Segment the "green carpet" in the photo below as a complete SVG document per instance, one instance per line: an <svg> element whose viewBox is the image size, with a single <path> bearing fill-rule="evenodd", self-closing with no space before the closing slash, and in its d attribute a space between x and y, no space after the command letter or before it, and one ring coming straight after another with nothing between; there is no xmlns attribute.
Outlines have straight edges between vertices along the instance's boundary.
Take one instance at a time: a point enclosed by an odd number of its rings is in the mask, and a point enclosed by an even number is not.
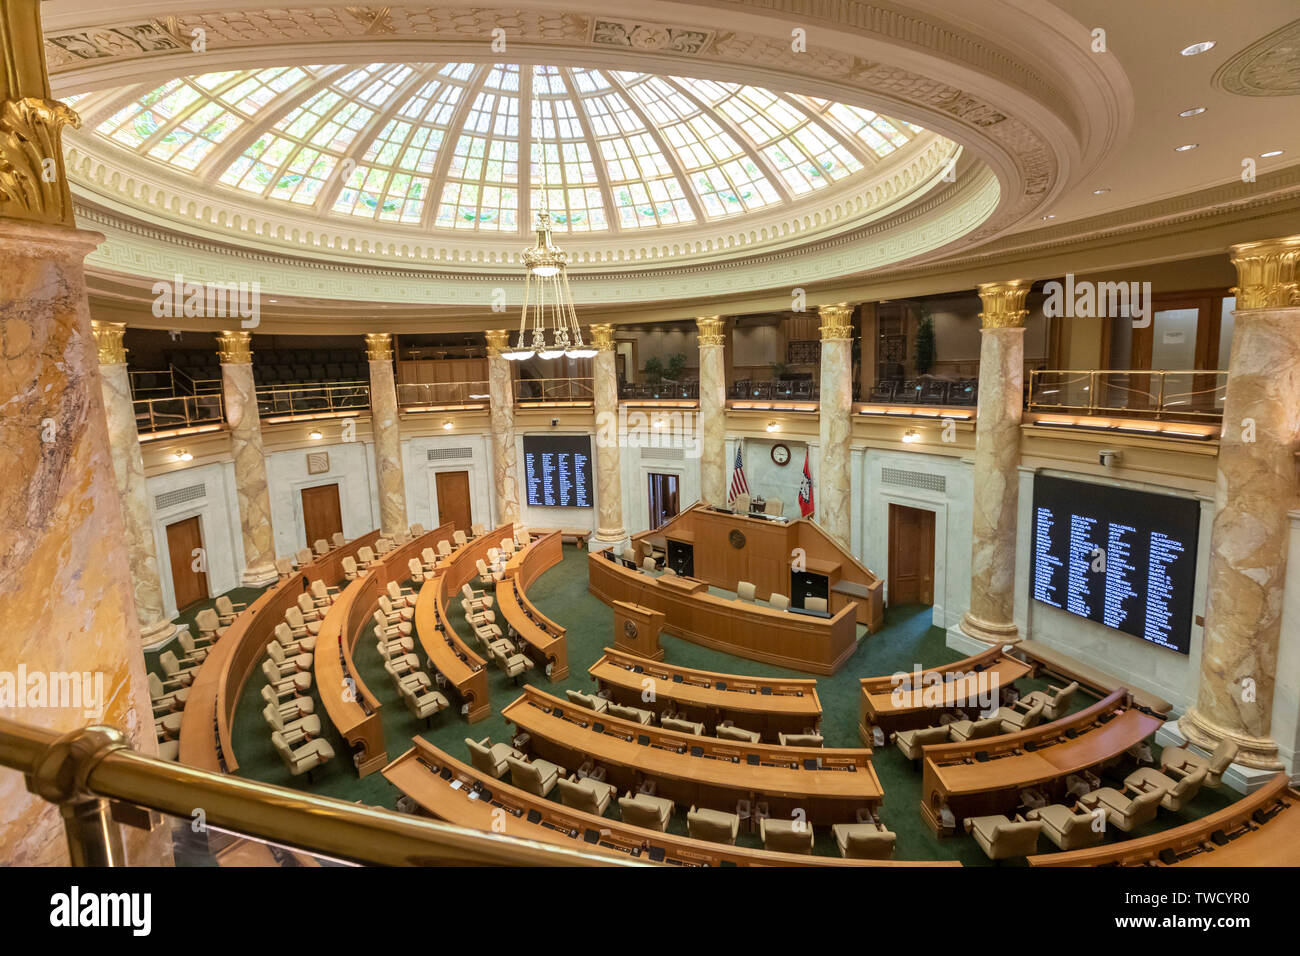
<svg viewBox="0 0 1300 956"><path fill-rule="evenodd" d="M857 747L858 679L952 662L964 656L947 649L943 630L930 624L932 608L914 605L888 608L882 631L864 638L846 665L833 677L818 677L818 693L824 709L822 732L829 747ZM399 793L378 772L360 780L344 756L349 750L326 721L326 735L339 757L315 773L315 781L291 777L273 749L262 717L261 678L255 673L239 703L232 735L241 776L392 810ZM587 590L587 553L566 547L563 561L535 581L528 595L544 614L567 627L570 678L554 685L538 670L529 671L526 680L559 697L568 688L590 691L595 687L586 670L612 641L612 611ZM412 736L420 735L458 759L467 760L464 738L509 740L510 732L499 711L520 694L515 684L495 667L489 671L492 717L470 726L455 705L434 717L428 729L405 709L383 667L370 630L358 642L353 656L361 677L382 704L387 753L392 760L410 748ZM884 789L883 822L898 835L897 860L958 860L967 865L989 865L988 860L970 837L936 838L922 821L919 809L921 776L891 744L876 750L873 762ZM664 634L665 661L673 664L758 677L805 677L810 676L717 652ZM1161 810L1156 820L1134 836L1178 825L1226 806L1237 795L1223 788L1202 791L1186 811L1176 814ZM835 855L829 827L818 827L815 854ZM462 636L470 635L457 602L452 603L450 622ZM1045 680L1021 680L1017 685L1022 694L1048 686ZM669 832L685 834L685 813L676 813ZM741 834L740 845L761 846L756 834ZM1054 846L1043 837L1039 852L1053 852ZM243 602L249 589L238 589L231 597ZM1092 704L1093 698L1076 699L1078 709Z"/></svg>

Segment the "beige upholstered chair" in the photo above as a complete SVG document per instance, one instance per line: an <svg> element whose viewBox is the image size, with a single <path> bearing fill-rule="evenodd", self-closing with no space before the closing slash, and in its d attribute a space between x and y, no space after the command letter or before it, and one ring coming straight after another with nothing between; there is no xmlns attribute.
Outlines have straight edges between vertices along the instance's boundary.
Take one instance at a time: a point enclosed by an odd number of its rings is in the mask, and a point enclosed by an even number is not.
<svg viewBox="0 0 1300 956"><path fill-rule="evenodd" d="M663 717L660 722L661 726L665 729L691 734L697 736L703 735L705 730L705 724L674 717Z"/></svg>
<svg viewBox="0 0 1300 956"><path fill-rule="evenodd" d="M562 803L568 807L598 816L603 816L617 793L617 788L589 776L581 778L576 773L567 779L561 778L557 780L556 785Z"/></svg>
<svg viewBox="0 0 1300 956"><path fill-rule="evenodd" d="M750 582L742 581L737 583L737 596L740 600L753 603L756 599L756 588L754 584Z"/></svg>
<svg viewBox="0 0 1300 956"><path fill-rule="evenodd" d="M651 725L654 720L654 712L624 705L613 702L609 702L607 706L607 712L612 716L634 721L643 725Z"/></svg>
<svg viewBox="0 0 1300 956"><path fill-rule="evenodd" d="M179 757L179 740L168 740L158 742L158 753L160 758L165 760L178 761Z"/></svg>
<svg viewBox="0 0 1300 956"><path fill-rule="evenodd" d="M811 597L805 597L804 610L825 613L827 612L827 602L825 598Z"/></svg>
<svg viewBox="0 0 1300 956"><path fill-rule="evenodd" d="M518 652L508 640L499 640L488 644L489 652L500 670L517 683L520 676L534 666L532 661L528 656Z"/></svg>
<svg viewBox="0 0 1300 956"><path fill-rule="evenodd" d="M282 734L286 742L293 747L312 738L321 736L321 721L318 715L308 715L287 721L274 704L267 704L262 711L263 719L272 729Z"/></svg>
<svg viewBox="0 0 1300 956"><path fill-rule="evenodd" d="M322 579L317 579L310 582L309 589L312 596L318 607L327 608L336 598L339 590L337 586L330 586Z"/></svg>
<svg viewBox="0 0 1300 956"><path fill-rule="evenodd" d="M460 530L454 530L453 532L452 539L456 548L463 546L468 543L468 538L465 532Z"/></svg>
<svg viewBox="0 0 1300 956"><path fill-rule="evenodd" d="M782 732L777 735L781 746L796 747L822 747L824 743L824 736L815 733L787 734Z"/></svg>
<svg viewBox="0 0 1300 956"><path fill-rule="evenodd" d="M618 801L622 818L624 822L634 826L665 832L674 813L675 805L671 799L640 793L629 792Z"/></svg>
<svg viewBox="0 0 1300 956"><path fill-rule="evenodd" d="M311 771L333 759L335 755L329 743L324 738L316 738L294 750L279 732L273 732L271 736L273 746L293 776L299 776L305 772L311 780Z"/></svg>
<svg viewBox="0 0 1300 956"><path fill-rule="evenodd" d="M496 617L493 611L480 608L476 609L472 604L462 598L460 603L467 622L472 626L478 628L494 624ZM499 626L496 630L496 634L500 635Z"/></svg>
<svg viewBox="0 0 1300 956"><path fill-rule="evenodd" d="M413 608L417 601L417 595L415 589L404 587L396 581L388 581L385 587L388 597L392 604L399 609L403 607Z"/></svg>
<svg viewBox="0 0 1300 956"><path fill-rule="evenodd" d="M501 580L502 576L500 572L490 570L486 562L481 558L476 561L476 568L479 574L479 582L482 587L487 588L495 588L496 584Z"/></svg>
<svg viewBox="0 0 1300 956"><path fill-rule="evenodd" d="M461 588L462 599L469 602L472 607L477 610L489 609L493 607L494 601L493 596L487 594L486 591L473 589L467 581Z"/></svg>
<svg viewBox="0 0 1300 956"><path fill-rule="evenodd" d="M1205 765L1199 765L1186 774L1179 774L1175 771L1172 776L1168 776L1151 767L1142 767L1130 774L1125 780L1126 786L1134 790L1141 791L1156 789L1162 792L1161 806L1165 809L1175 812L1182 810L1193 800L1208 778L1209 768Z"/></svg>
<svg viewBox="0 0 1300 956"><path fill-rule="evenodd" d="M453 553L453 549L450 543L445 539L440 539L436 545L437 551L440 557L450 557Z"/></svg>
<svg viewBox="0 0 1300 956"><path fill-rule="evenodd" d="M414 638L407 636L403 636L385 626L376 625L376 643L381 655L387 659L395 655L412 653L414 649Z"/></svg>
<svg viewBox="0 0 1300 956"><path fill-rule="evenodd" d="M790 604L789 599L786 595L776 592L772 592L769 597L768 604L773 608L779 610L788 610Z"/></svg>
<svg viewBox="0 0 1300 956"><path fill-rule="evenodd" d="M747 515L751 511L752 496L746 493L737 495L733 503L733 509L736 514Z"/></svg>
<svg viewBox="0 0 1300 956"><path fill-rule="evenodd" d="M316 605L315 601L309 592L304 592L297 595L296 600L297 607L306 622L318 622L324 617L324 611Z"/></svg>
<svg viewBox="0 0 1300 956"><path fill-rule="evenodd" d="M1208 769L1204 785L1214 789L1220 785L1223 773L1229 768L1238 751L1238 743L1231 738L1225 737L1208 758L1186 747L1164 747L1160 757L1161 769L1167 773L1174 771L1189 773L1197 766L1204 766Z"/></svg>
<svg viewBox="0 0 1300 956"><path fill-rule="evenodd" d="M769 498L765 500L764 513L768 515L780 516L784 516L784 504L782 500L778 498Z"/></svg>
<svg viewBox="0 0 1300 956"><path fill-rule="evenodd" d="M226 627L220 626L218 612L211 608L206 608L196 613L195 622L199 630L200 638L206 641L214 641L226 632Z"/></svg>
<svg viewBox="0 0 1300 956"><path fill-rule="evenodd" d="M1034 691L1027 695L1025 700L1031 704L1042 702L1044 706L1042 714L1042 718L1047 721L1052 721L1058 719L1066 714L1069 706L1079 687L1078 681L1073 681L1062 687L1051 686L1050 692Z"/></svg>
<svg viewBox="0 0 1300 956"><path fill-rule="evenodd" d="M422 687L415 687L408 684L401 684L398 689L408 710L418 719L424 719L427 727L434 715L450 706L448 699L440 692L426 685Z"/></svg>
<svg viewBox="0 0 1300 956"><path fill-rule="evenodd" d="M427 534L426 530L422 524L418 523L414 523L409 526L409 533L412 538L417 538Z"/></svg>
<svg viewBox="0 0 1300 956"><path fill-rule="evenodd" d="M322 538L323 539L317 539L313 544L312 548L316 556L324 556L330 550L330 546L327 540Z"/></svg>
<svg viewBox="0 0 1300 956"><path fill-rule="evenodd" d="M438 556L432 547L425 547L421 553L420 560L424 571L427 576L432 576L438 561Z"/></svg>
<svg viewBox="0 0 1300 956"><path fill-rule="evenodd" d="M163 682L154 672L150 671L147 676L152 706L155 714L162 712L183 710L184 705L188 697L188 689L179 687L169 692L165 687Z"/></svg>
<svg viewBox="0 0 1300 956"><path fill-rule="evenodd" d="M261 689L260 694L266 703L275 707L284 720L291 721L310 714L314 713L314 700L310 697L291 697L283 701L278 698L273 688L265 684Z"/></svg>
<svg viewBox="0 0 1300 956"><path fill-rule="evenodd" d="M345 580L351 581L357 579L359 572L356 560L350 556L346 556L342 559L341 564L344 574Z"/></svg>
<svg viewBox="0 0 1300 956"><path fill-rule="evenodd" d="M1002 718L995 713L993 716L976 720L960 720L954 721L948 725L951 740L959 742L986 738L1000 735L1004 732Z"/></svg>
<svg viewBox="0 0 1300 956"><path fill-rule="evenodd" d="M922 760L924 746L950 742L949 724L944 726L929 727L899 731L893 735L894 742L906 759L913 762Z"/></svg>
<svg viewBox="0 0 1300 956"><path fill-rule="evenodd" d="M308 635L296 639L292 629L286 622L279 622L274 629L274 640L286 654L293 655L304 653L313 653L316 645L316 637Z"/></svg>
<svg viewBox="0 0 1300 956"><path fill-rule="evenodd" d="M190 686L198 669L193 663L186 664L178 660L175 654L170 650L164 650L159 656L159 663L166 678L171 681L176 681L185 686Z"/></svg>
<svg viewBox="0 0 1300 956"><path fill-rule="evenodd" d="M475 741L470 738L465 738L465 742L469 750L473 766L481 772L488 774L495 779L500 779L509 768L507 758L512 757L520 762L526 759L524 754L505 743L492 744L486 736L482 741Z"/></svg>
<svg viewBox="0 0 1300 956"><path fill-rule="evenodd" d="M740 818L736 814L692 806L687 815L688 834L692 838L730 845L734 845L739 828Z"/></svg>
<svg viewBox="0 0 1300 956"><path fill-rule="evenodd" d="M312 674L299 672L283 676L273 661L263 660L261 668L264 677L273 691L279 699L305 694L309 691L312 685Z"/></svg>
<svg viewBox="0 0 1300 956"><path fill-rule="evenodd" d="M224 626L231 625L237 613L247 608L247 603L234 603L226 594L216 597L215 604L215 609L219 617L219 623Z"/></svg>
<svg viewBox="0 0 1300 956"><path fill-rule="evenodd" d="M295 639L318 634L322 624L321 619L308 620L297 605L287 607L283 618L293 631Z"/></svg>
<svg viewBox="0 0 1300 956"><path fill-rule="evenodd" d="M1042 832L1060 849L1065 851L1085 848L1099 843L1103 839L1104 829L1094 826L1094 815L1086 810L1080 812L1060 804L1053 804L1031 810L1025 815L1028 820L1038 820L1042 825Z"/></svg>
<svg viewBox="0 0 1300 956"><path fill-rule="evenodd" d="M897 839L895 833L874 822L848 824L836 824L832 826L832 833L841 857L855 859L889 859L893 857Z"/></svg>
<svg viewBox="0 0 1300 956"><path fill-rule="evenodd" d="M637 550L633 546L628 546L623 549L622 555L623 559L635 566L641 567L641 562L638 556Z"/></svg>
<svg viewBox="0 0 1300 956"><path fill-rule="evenodd" d="M296 552L294 559L298 568L301 569L307 565L312 563L314 556L310 548L303 548Z"/></svg>
<svg viewBox="0 0 1300 956"><path fill-rule="evenodd" d="M766 817L760 820L760 834L765 850L803 854L811 854L814 840L813 826L806 821L787 820Z"/></svg>
<svg viewBox="0 0 1300 956"><path fill-rule="evenodd" d="M335 548L343 546L346 542L346 539L342 531L332 533L331 540L332 544Z"/></svg>
<svg viewBox="0 0 1300 956"><path fill-rule="evenodd" d="M570 689L565 691L566 696L570 702L598 713L605 712L609 702L604 698L597 695L584 693L580 691Z"/></svg>
<svg viewBox="0 0 1300 956"><path fill-rule="evenodd" d="M408 572L411 580L417 583L423 583L425 579L425 574L424 567L420 559L414 557L408 560Z"/></svg>
<svg viewBox="0 0 1300 956"><path fill-rule="evenodd" d="M378 562L377 558L374 551L369 545L359 547L357 554L356 559L360 566L364 568L368 568Z"/></svg>
<svg viewBox="0 0 1300 956"><path fill-rule="evenodd" d="M471 536L475 538L481 537L487 531L482 523L473 523L471 526Z"/></svg>
<svg viewBox="0 0 1300 956"><path fill-rule="evenodd" d="M197 646L194 639L186 629L180 629L177 634L177 642L185 653L182 660L199 664L203 662L208 655L208 648Z"/></svg>
<svg viewBox="0 0 1300 956"><path fill-rule="evenodd" d="M399 621L408 623L412 621L414 616L414 609L404 603L399 604L394 602L386 592L377 599L377 606L389 623L394 623Z"/></svg>
<svg viewBox="0 0 1300 956"><path fill-rule="evenodd" d="M395 543L391 538L381 537L375 541L375 550L378 555L382 556L395 549Z"/></svg>
<svg viewBox="0 0 1300 956"><path fill-rule="evenodd" d="M1164 794L1163 790L1134 791L1130 794L1113 788L1106 787L1094 791L1080 798L1079 803L1089 809L1099 807L1104 810L1109 824L1126 833L1130 833L1137 828L1155 818Z"/></svg>
<svg viewBox="0 0 1300 956"><path fill-rule="evenodd" d="M648 574L653 574L657 572L658 568L654 558L647 556L642 562L641 569Z"/></svg>
<svg viewBox="0 0 1300 956"><path fill-rule="evenodd" d="M293 558L278 558L274 563L276 568L279 580L283 580L293 575L295 568Z"/></svg>
<svg viewBox="0 0 1300 956"><path fill-rule="evenodd" d="M977 843L991 860L998 860L1029 855L1036 852L1042 824L1035 820L1028 821L1017 815L1013 821L1001 815L965 818L965 830L975 838Z"/></svg>
<svg viewBox="0 0 1300 956"><path fill-rule="evenodd" d="M1041 701L1029 702L1027 698L1010 707L999 707L995 715L1001 720L1001 728L1003 733L1013 733L1030 728L1038 724L1043 714L1045 704Z"/></svg>
<svg viewBox="0 0 1300 956"><path fill-rule="evenodd" d="M534 758L526 762L507 754L506 761L510 769L512 783L521 789L540 797L547 796L564 773L563 768L544 760Z"/></svg>
<svg viewBox="0 0 1300 956"><path fill-rule="evenodd" d="M277 641L271 641L266 648L267 657L278 667L282 676L297 672L306 672L311 670L314 655L307 653L287 654Z"/></svg>
<svg viewBox="0 0 1300 956"><path fill-rule="evenodd" d="M761 735L757 732L744 729L736 726L729 720L724 720L716 727L715 734L719 738L749 743L760 743Z"/></svg>

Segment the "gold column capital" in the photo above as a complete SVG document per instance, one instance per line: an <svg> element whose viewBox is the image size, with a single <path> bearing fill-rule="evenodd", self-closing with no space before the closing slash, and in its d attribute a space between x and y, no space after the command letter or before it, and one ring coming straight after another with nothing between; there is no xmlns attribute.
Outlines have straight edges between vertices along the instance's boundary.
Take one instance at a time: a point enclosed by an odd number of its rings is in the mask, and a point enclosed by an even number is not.
<svg viewBox="0 0 1300 956"><path fill-rule="evenodd" d="M510 348L509 343L509 331L504 329L498 329L485 331L488 357L496 357Z"/></svg>
<svg viewBox="0 0 1300 956"><path fill-rule="evenodd" d="M984 309L979 315L984 329L1010 328L1023 328L1028 314L1024 307L1028 292L1032 286L1032 280L1013 280L1002 282L985 283L978 286L978 293Z"/></svg>
<svg viewBox="0 0 1300 956"><path fill-rule="evenodd" d="M218 334L218 356L221 364L226 365L251 364L251 333L247 331L223 331Z"/></svg>
<svg viewBox="0 0 1300 956"><path fill-rule="evenodd" d="M822 340L850 340L853 334L852 321L854 306L846 303L819 305L818 310L821 321L820 330L820 336Z"/></svg>
<svg viewBox="0 0 1300 956"><path fill-rule="evenodd" d="M74 226L72 200L64 169L61 133L63 126L80 127L81 120L71 108L51 98L41 22L39 0L5 0L0 5L0 80L0 218L69 226Z"/></svg>
<svg viewBox="0 0 1300 956"><path fill-rule="evenodd" d="M614 350L613 329L612 324L594 324L589 327L591 338L591 346L599 351L610 351Z"/></svg>
<svg viewBox="0 0 1300 956"><path fill-rule="evenodd" d="M96 341L99 364L107 366L126 363L127 358L123 340L126 327L125 323L112 323L93 320L91 324L94 337Z"/></svg>
<svg viewBox="0 0 1300 956"><path fill-rule="evenodd" d="M1230 247L1230 259L1237 271L1238 283L1231 291L1237 298L1236 311L1300 307L1300 235L1276 239L1238 244Z"/></svg>
<svg viewBox="0 0 1300 956"><path fill-rule="evenodd" d="M365 335L365 342L368 361L389 361L393 360L392 338L390 333L371 333Z"/></svg>
<svg viewBox="0 0 1300 956"><path fill-rule="evenodd" d="M725 320L720 316L708 316L706 317L697 317L698 343L700 347L715 346L723 346L725 342Z"/></svg>

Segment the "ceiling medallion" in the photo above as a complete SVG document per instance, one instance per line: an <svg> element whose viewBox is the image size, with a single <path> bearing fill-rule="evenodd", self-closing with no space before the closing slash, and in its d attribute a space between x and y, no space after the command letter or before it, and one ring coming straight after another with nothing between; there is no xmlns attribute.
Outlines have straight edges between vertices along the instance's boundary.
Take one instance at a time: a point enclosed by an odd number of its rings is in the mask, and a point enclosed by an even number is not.
<svg viewBox="0 0 1300 956"><path fill-rule="evenodd" d="M1247 96L1280 96L1300 94L1300 20L1296 20L1261 38L1236 54L1217 71L1211 81L1213 85L1233 94Z"/></svg>

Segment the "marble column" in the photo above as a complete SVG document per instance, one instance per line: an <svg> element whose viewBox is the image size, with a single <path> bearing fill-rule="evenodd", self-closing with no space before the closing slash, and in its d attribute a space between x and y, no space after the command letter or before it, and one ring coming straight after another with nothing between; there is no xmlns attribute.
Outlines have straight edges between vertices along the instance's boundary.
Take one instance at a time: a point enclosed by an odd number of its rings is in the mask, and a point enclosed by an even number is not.
<svg viewBox="0 0 1300 956"><path fill-rule="evenodd" d="M821 451L814 520L847 551L851 547L851 506L852 496L850 462L852 422L852 306L845 304L819 306L821 327L819 435Z"/></svg>
<svg viewBox="0 0 1300 956"><path fill-rule="evenodd" d="M150 508L123 339L125 324L91 322L97 347L110 450L126 528L125 543L141 631L141 641L146 649L158 649L171 640L178 628L166 617Z"/></svg>
<svg viewBox="0 0 1300 956"><path fill-rule="evenodd" d="M970 606L959 627L966 635L991 643L1009 643L1019 639L1013 616L1021 423L1023 404L1024 325L1027 314L1024 304L1032 283L1026 279L980 285L978 291L983 305L975 459L973 476L974 502Z"/></svg>
<svg viewBox="0 0 1300 956"><path fill-rule="evenodd" d="M594 404L597 442L597 478L598 524L592 547L602 549L611 545L620 545L627 537L623 519L620 446L621 432L618 426L619 407L618 386L612 326L608 324L591 325L592 347L598 351L593 363Z"/></svg>
<svg viewBox="0 0 1300 956"><path fill-rule="evenodd" d="M699 355L699 421L701 454L700 473L701 500L707 504L719 507L727 507L726 414L726 392L724 356L725 320L718 316L697 318Z"/></svg>
<svg viewBox="0 0 1300 956"><path fill-rule="evenodd" d="M509 361L502 357L502 351L508 349L508 330L490 330L485 333L487 344L490 408L490 418L493 436L493 462L497 520L501 523L520 521L519 504L518 459L515 440L513 378Z"/></svg>
<svg viewBox="0 0 1300 956"><path fill-rule="evenodd" d="M0 449L0 668L16 682L25 670L26 678L0 704L1 717L66 733L92 722L116 725L141 752L157 753L139 627L124 540L126 533L116 487L84 280L84 259L104 237L77 229L62 165L61 127L80 123L73 111L50 98L38 0L4 0L0 10L0 173ZM16 866L68 865L67 845L58 808L27 791L22 775L0 771L0 860ZM166 830L124 830L122 836L128 864L165 865L172 861ZM55 675L73 675L73 683L57 679L62 693L39 697L31 678L40 675L47 687Z"/></svg>
<svg viewBox="0 0 1300 956"><path fill-rule="evenodd" d="M1288 511L1297 507L1297 452L1300 436L1300 235L1282 239L1232 246L1231 257L1238 274L1235 318L1217 466L1216 512L1212 527L1200 680L1196 703L1179 721L1179 729L1192 743L1210 750L1228 736L1240 747L1235 762L1257 770L1282 770L1277 743L1270 738L1289 540Z"/></svg>
<svg viewBox="0 0 1300 956"><path fill-rule="evenodd" d="M230 433L244 553L243 585L262 586L277 580L272 521L265 459L250 351L251 332L243 331L223 331L218 336L220 362L222 370L224 410Z"/></svg>
<svg viewBox="0 0 1300 956"><path fill-rule="evenodd" d="M391 335L387 333L366 334L366 346L369 363L371 419L374 442L382 535L391 538L399 533L409 531L401 455L400 424L395 384Z"/></svg>

